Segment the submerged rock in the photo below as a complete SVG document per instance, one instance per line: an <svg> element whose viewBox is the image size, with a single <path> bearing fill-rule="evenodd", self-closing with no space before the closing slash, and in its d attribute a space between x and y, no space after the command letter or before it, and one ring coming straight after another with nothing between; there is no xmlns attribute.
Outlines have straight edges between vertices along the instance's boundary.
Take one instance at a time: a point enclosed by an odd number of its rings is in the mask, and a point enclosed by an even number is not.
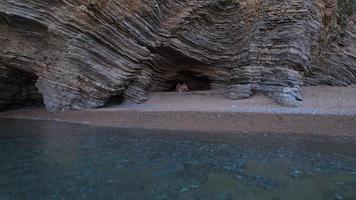
<svg viewBox="0 0 356 200"><path fill-rule="evenodd" d="M336 193L335 195L334 193L333 199L336 200L343 200L344 199L341 195Z"/></svg>
<svg viewBox="0 0 356 200"><path fill-rule="evenodd" d="M292 178L297 178L301 177L304 173L301 171L297 169L292 169L289 173Z"/></svg>
<svg viewBox="0 0 356 200"><path fill-rule="evenodd" d="M308 0L304 1L294 0L283 1L271 0L139 0L75 0L71 1L57 0L52 1L32 0L2 0L0 4L0 107L32 101L37 101L42 98L48 110L56 111L102 107L111 97L122 96L130 101L141 102L147 100L147 91L167 91L179 80L191 80L197 88L226 89L226 97L233 99L247 98L260 91L282 104L296 106L302 99L300 90L303 85L316 85L323 84L343 86L356 82L356 20L354 0ZM203 86L196 83L204 80Z"/></svg>

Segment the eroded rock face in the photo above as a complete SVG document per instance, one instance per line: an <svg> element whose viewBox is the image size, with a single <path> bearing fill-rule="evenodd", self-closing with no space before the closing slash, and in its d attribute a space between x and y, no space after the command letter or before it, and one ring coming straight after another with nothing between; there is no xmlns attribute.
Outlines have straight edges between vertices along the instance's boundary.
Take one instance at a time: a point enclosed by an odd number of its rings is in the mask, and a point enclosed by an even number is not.
<svg viewBox="0 0 356 200"><path fill-rule="evenodd" d="M11 103L20 103L39 98L34 89L38 89L48 110L57 111L101 107L111 96L120 96L136 102L146 101L148 91L162 91L169 90L177 79L183 80L187 74L210 81L210 89L226 89L226 97L233 99L247 98L259 91L275 99L281 104L296 105L302 100L300 89L305 84L349 85L356 82L356 29L355 0L156 0L54 0L50 1L36 0L1 0L0 5L0 106L6 106Z"/></svg>

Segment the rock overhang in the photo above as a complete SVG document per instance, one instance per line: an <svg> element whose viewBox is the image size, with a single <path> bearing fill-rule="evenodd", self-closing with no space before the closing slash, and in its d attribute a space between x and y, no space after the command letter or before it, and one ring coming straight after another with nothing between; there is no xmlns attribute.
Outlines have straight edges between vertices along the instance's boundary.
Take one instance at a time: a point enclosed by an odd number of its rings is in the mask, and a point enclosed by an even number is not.
<svg viewBox="0 0 356 200"><path fill-rule="evenodd" d="M120 95L129 100L143 103L148 97L147 92L166 90L182 71L190 71L208 77L212 87L226 90L226 97L234 99L247 98L257 92L261 92L275 99L278 103L296 106L302 100L300 89L303 85L347 85L356 82L356 31L353 1L291 0L283 2L272 0L265 1L255 0L182 0L127 1L129 0L65 1L58 0L50 3L38 0L26 1L15 0L9 1L5 0L0 3L0 27L4 35L0 37L2 44L0 59L1 73L17 70L17 77L33 77L35 85L41 94L48 110L56 111L102 107L112 96ZM4 107L13 101L26 102L31 97L17 95L21 90L13 95L2 88L2 103ZM0 80L0 88L10 87L7 83L15 77L6 77ZM26 88L27 81L16 81L9 84L18 88Z"/></svg>

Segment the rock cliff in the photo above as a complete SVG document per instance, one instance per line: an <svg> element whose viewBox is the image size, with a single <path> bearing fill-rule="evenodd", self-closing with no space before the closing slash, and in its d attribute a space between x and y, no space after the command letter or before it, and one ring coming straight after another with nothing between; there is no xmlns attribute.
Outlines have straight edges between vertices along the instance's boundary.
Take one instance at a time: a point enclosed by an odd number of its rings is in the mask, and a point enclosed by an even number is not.
<svg viewBox="0 0 356 200"><path fill-rule="evenodd" d="M302 98L300 90L303 85L318 85L323 84L341 86L345 86L356 82L356 0L153 0L0 0L0 107L43 99L48 111L56 111L102 107L111 97L120 97L137 102L146 101L148 91L166 91L172 88L177 80L195 81L197 88L202 87L224 90L227 98L236 99L247 98L258 92L263 93L286 105L298 105Z"/></svg>

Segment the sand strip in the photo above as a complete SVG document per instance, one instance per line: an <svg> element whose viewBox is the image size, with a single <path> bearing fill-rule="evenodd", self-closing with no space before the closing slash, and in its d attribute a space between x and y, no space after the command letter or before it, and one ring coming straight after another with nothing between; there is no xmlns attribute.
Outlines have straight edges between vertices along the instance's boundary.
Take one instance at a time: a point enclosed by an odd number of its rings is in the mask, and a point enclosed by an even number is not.
<svg viewBox="0 0 356 200"><path fill-rule="evenodd" d="M296 108L281 107L268 98L258 95L250 99L235 101L224 99L219 92L200 92L177 94L179 93L152 93L148 102L141 104L125 103L121 105L113 105L100 109L80 111L71 111L59 113L48 113L43 107L29 107L0 113L0 118L51 120L112 127L136 128L166 130L177 130L211 132L229 132L238 134L245 133L288 133L348 136L356 137L356 85L349 87L331 87L321 86L304 88L303 93L305 99L302 107Z"/></svg>

